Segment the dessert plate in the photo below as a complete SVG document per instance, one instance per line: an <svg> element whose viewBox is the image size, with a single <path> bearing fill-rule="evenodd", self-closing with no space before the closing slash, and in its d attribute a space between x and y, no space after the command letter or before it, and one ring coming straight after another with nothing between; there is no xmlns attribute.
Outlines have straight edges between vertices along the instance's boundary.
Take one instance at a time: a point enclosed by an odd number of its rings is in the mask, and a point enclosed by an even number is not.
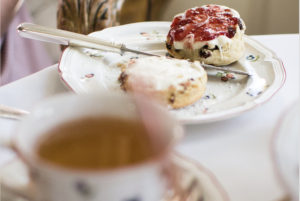
<svg viewBox="0 0 300 201"><path fill-rule="evenodd" d="M167 192L165 197L162 201L208 201L230 201L227 194L211 172L210 172L198 164L193 162L186 158L175 153L172 159L172 168L176 170L174 174L177 182L175 185L178 193L174 193L174 189L171 189ZM30 181L26 167L19 159L14 159L0 170L0 179L1 177L0 185L2 185L2 195L1 195L4 200L15 200L19 197L24 198L29 201L28 197L24 196L24 194L28 194L28 192L34 192L33 184Z"/></svg>
<svg viewBox="0 0 300 201"><path fill-rule="evenodd" d="M181 121L188 124L195 123L201 123L217 121L227 119L236 116L257 106L269 100L281 87L285 80L285 70L281 62L273 52L269 50L259 43L247 36L244 37L246 50L242 58L238 61L228 66L230 68L245 71L253 75L249 77L222 72L214 70L207 70L208 78L207 88L203 98L191 105L180 109L171 109L170 111ZM117 53L102 51L76 47L68 47L63 53L59 65L59 71L62 79L71 89L77 93L84 93L93 92L101 90L113 91L119 91L122 93L118 79L121 72L119 64L124 62L133 57L141 57L141 55L135 55L131 53L125 53L121 55ZM108 28L98 32L91 33L91 36L97 37L118 43L123 43L129 48L135 49L161 55L166 55L165 40L170 26L170 22L143 22Z"/></svg>

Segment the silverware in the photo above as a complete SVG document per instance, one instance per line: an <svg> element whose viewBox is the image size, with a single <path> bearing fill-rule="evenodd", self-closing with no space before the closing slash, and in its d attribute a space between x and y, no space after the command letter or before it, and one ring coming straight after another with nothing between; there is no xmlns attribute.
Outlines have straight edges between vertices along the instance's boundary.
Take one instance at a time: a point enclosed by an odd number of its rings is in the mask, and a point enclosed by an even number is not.
<svg viewBox="0 0 300 201"><path fill-rule="evenodd" d="M94 37L63 30L42 26L30 23L21 23L17 28L19 34L23 37L41 41L65 45L84 47L95 49L104 50L108 50L104 47L113 48L109 51L114 51L113 49L121 51L119 53L127 52L132 52L137 54L141 54L149 56L158 56L153 54L127 48L124 44L114 43L115 42L110 42Z"/></svg>
<svg viewBox="0 0 300 201"><path fill-rule="evenodd" d="M125 52L130 52L138 54L141 54L149 56L156 56L161 57L158 55L149 53L128 48L123 44L112 42L107 41L102 39L90 36L63 30L42 26L30 23L23 23L18 26L17 30L22 37L53 43L64 45L84 47L94 49L102 50L106 51L117 52L121 54ZM246 72L231 69L223 67L218 67L211 65L206 64L202 64L203 68L212 69L224 72L229 72L244 75L250 76L250 74Z"/></svg>
<svg viewBox="0 0 300 201"><path fill-rule="evenodd" d="M3 105L0 104L0 118L6 118L10 119L19 120L24 116L30 113L27 111L15 108Z"/></svg>
<svg viewBox="0 0 300 201"><path fill-rule="evenodd" d="M201 64L204 68L217 70L220 71L228 72L237 74L251 76L251 74L250 73L238 70L229 69L228 67L219 67L207 64Z"/></svg>

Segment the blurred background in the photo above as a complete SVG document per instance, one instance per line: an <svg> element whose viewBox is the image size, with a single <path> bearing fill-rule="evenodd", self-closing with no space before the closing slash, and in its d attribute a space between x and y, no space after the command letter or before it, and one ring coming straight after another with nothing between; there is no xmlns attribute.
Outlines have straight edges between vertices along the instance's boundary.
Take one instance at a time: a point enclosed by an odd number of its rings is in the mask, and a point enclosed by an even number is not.
<svg viewBox="0 0 300 201"><path fill-rule="evenodd" d="M234 8L238 11L245 22L247 27L246 34L250 35L269 34L299 33L299 0L232 0L228 1L222 0L146 0L118 0L126 7L120 16L121 24L135 21L156 20L171 21L174 15L192 7L199 6L206 4L219 4ZM58 7L63 0L25 0L25 5L27 9L32 17L33 22L42 25L53 27L57 27L57 11ZM56 45L48 44L44 44L54 63L58 61L61 53L60 48ZM152 7L151 15L147 14L147 3L152 2L156 3ZM82 2L91 2L91 0L79 0ZM64 0L65 1L72 2L72 0ZM105 0L94 0L99 2ZM111 24L106 26L113 26Z"/></svg>

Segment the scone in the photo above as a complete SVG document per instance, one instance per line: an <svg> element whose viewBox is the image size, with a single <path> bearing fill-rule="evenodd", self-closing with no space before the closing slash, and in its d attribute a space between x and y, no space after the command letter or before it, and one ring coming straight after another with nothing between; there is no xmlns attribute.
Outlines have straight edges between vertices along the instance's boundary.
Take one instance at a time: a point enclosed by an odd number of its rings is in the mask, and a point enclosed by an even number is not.
<svg viewBox="0 0 300 201"><path fill-rule="evenodd" d="M180 108L191 104L200 99L205 91L207 80L207 74L199 62L190 62L186 60L182 60L163 57L142 57L144 58L133 59L129 62L123 65L123 69L119 79L122 89L126 91L136 91L144 93L151 96L172 107L173 108Z"/></svg>
<svg viewBox="0 0 300 201"><path fill-rule="evenodd" d="M227 65L238 60L243 54L245 49L244 44L243 37L246 27L238 12L233 9L224 6L216 5L204 5L204 6L188 9L183 13L175 16L171 25L170 30L167 36L166 45L169 53L176 58L185 59L198 60L205 63L219 66L222 65Z"/></svg>

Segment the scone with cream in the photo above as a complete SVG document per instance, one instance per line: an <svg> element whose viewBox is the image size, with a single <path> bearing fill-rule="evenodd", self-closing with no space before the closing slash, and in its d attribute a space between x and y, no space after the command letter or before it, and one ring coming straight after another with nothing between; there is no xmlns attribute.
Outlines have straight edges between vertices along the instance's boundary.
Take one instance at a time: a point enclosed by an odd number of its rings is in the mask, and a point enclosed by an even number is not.
<svg viewBox="0 0 300 201"><path fill-rule="evenodd" d="M215 5L204 5L204 6L192 8L187 10L183 13L175 16L171 25L169 32L167 36L166 45L169 53L176 58L181 58L194 60L198 60L207 64L211 64L219 66L222 65L227 65L238 60L243 54L245 49L244 44L243 37L246 27L238 12L235 10L225 6Z"/></svg>
<svg viewBox="0 0 300 201"><path fill-rule="evenodd" d="M205 91L207 79L207 74L199 62L190 62L186 60L182 60L163 57L142 57L144 58L132 59L127 63L123 65L123 69L119 79L122 89L126 91L136 91L144 93L153 97L174 108L180 108L191 104L200 99Z"/></svg>

